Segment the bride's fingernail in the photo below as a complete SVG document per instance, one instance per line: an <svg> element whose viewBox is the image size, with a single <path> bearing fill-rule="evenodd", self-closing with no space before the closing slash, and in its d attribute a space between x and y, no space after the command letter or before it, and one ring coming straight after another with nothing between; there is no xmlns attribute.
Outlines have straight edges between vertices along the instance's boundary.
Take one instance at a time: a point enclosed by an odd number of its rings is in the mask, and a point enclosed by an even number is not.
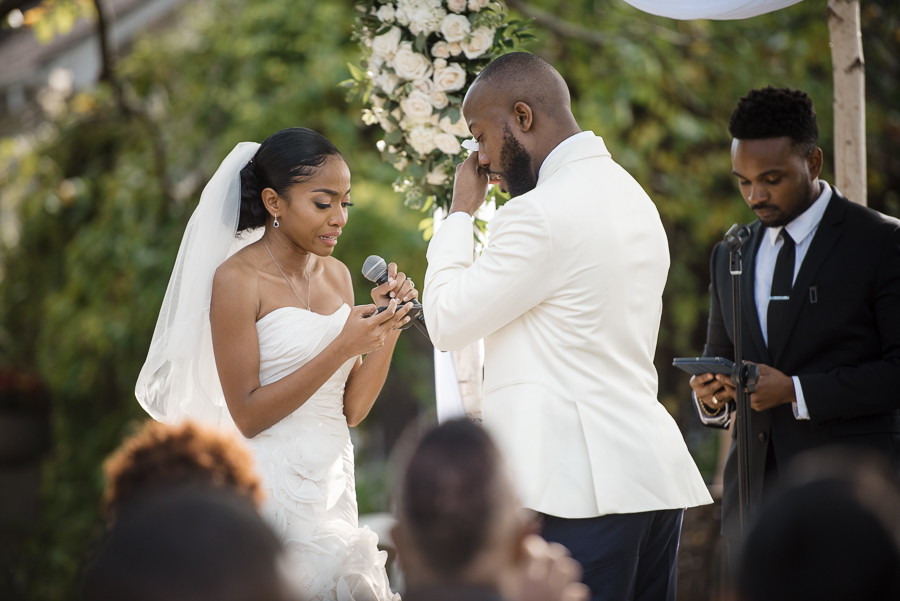
<svg viewBox="0 0 900 601"><path fill-rule="evenodd" d="M390 292L390 297L393 298L395 297L395 293L394 292Z"/></svg>

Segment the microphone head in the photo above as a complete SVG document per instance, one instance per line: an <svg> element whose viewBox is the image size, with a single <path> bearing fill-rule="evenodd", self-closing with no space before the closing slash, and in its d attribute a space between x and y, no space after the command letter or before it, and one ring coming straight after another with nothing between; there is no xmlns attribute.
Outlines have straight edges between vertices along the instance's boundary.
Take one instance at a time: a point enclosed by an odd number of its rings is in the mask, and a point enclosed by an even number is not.
<svg viewBox="0 0 900 601"><path fill-rule="evenodd" d="M387 270L387 265L384 259L376 255L370 255L365 261L362 269L362 273L367 280L376 283L380 283L379 280L386 278Z"/></svg>

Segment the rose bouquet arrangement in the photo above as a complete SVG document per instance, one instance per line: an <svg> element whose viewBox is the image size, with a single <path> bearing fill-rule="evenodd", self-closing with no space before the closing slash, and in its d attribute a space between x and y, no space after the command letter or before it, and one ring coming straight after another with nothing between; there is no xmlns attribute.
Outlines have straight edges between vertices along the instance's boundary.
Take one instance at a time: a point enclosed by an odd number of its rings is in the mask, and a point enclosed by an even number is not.
<svg viewBox="0 0 900 601"><path fill-rule="evenodd" d="M469 84L494 57L520 48L525 40L534 38L527 22L507 19L502 4L488 0L369 0L356 4L360 13L355 30L362 54L361 67L350 65L352 79L344 82L364 103L363 122L381 127L385 136L376 144L383 158L400 172L393 187L405 196L406 205L417 209L432 206L449 207L456 164L466 157L460 142L471 136L461 111L462 99Z"/></svg>

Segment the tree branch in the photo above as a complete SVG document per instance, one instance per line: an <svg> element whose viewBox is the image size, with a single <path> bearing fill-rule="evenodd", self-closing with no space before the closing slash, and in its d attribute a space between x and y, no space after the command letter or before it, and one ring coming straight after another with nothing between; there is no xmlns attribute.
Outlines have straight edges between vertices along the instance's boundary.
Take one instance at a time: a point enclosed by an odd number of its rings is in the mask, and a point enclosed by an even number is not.
<svg viewBox="0 0 900 601"><path fill-rule="evenodd" d="M139 121L147 131L153 150L154 169L161 192L169 201L174 201L174 195L169 184L166 151L159 128L150 116L140 106L135 106L128 100L123 87L115 72L115 58L111 49L110 36L109 18L102 0L93 0L97 15L97 32L100 49L101 70L99 80L107 83L111 86L116 103L121 111L128 117Z"/></svg>
<svg viewBox="0 0 900 601"><path fill-rule="evenodd" d="M110 83L117 91L117 95L121 95L121 90L118 89L118 83L115 79L113 73L113 67L114 59L111 53L108 26L108 17L105 11L104 3L100 0L93 1L97 15L97 33L99 41L100 50L101 68L99 80Z"/></svg>

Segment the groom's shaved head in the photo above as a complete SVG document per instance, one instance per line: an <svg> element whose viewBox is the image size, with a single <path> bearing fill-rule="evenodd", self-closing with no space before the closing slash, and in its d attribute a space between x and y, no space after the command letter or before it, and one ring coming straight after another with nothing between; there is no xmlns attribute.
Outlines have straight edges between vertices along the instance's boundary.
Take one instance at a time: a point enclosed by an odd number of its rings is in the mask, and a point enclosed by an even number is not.
<svg viewBox="0 0 900 601"><path fill-rule="evenodd" d="M518 102L525 102L535 111L556 120L571 115L571 100L567 84L555 68L547 62L532 54L521 52L514 52L499 57L487 65L475 80L469 90L466 100L483 95L490 98L493 104L510 110Z"/></svg>
<svg viewBox="0 0 900 601"><path fill-rule="evenodd" d="M488 173L501 190L515 197L533 190L537 184L541 166L546 157L564 140L581 131L571 111L571 101L567 85L560 74L549 63L532 54L516 52L501 56L488 64L475 80L466 94L463 104L463 113L470 131L479 143L477 162L482 173Z"/></svg>

